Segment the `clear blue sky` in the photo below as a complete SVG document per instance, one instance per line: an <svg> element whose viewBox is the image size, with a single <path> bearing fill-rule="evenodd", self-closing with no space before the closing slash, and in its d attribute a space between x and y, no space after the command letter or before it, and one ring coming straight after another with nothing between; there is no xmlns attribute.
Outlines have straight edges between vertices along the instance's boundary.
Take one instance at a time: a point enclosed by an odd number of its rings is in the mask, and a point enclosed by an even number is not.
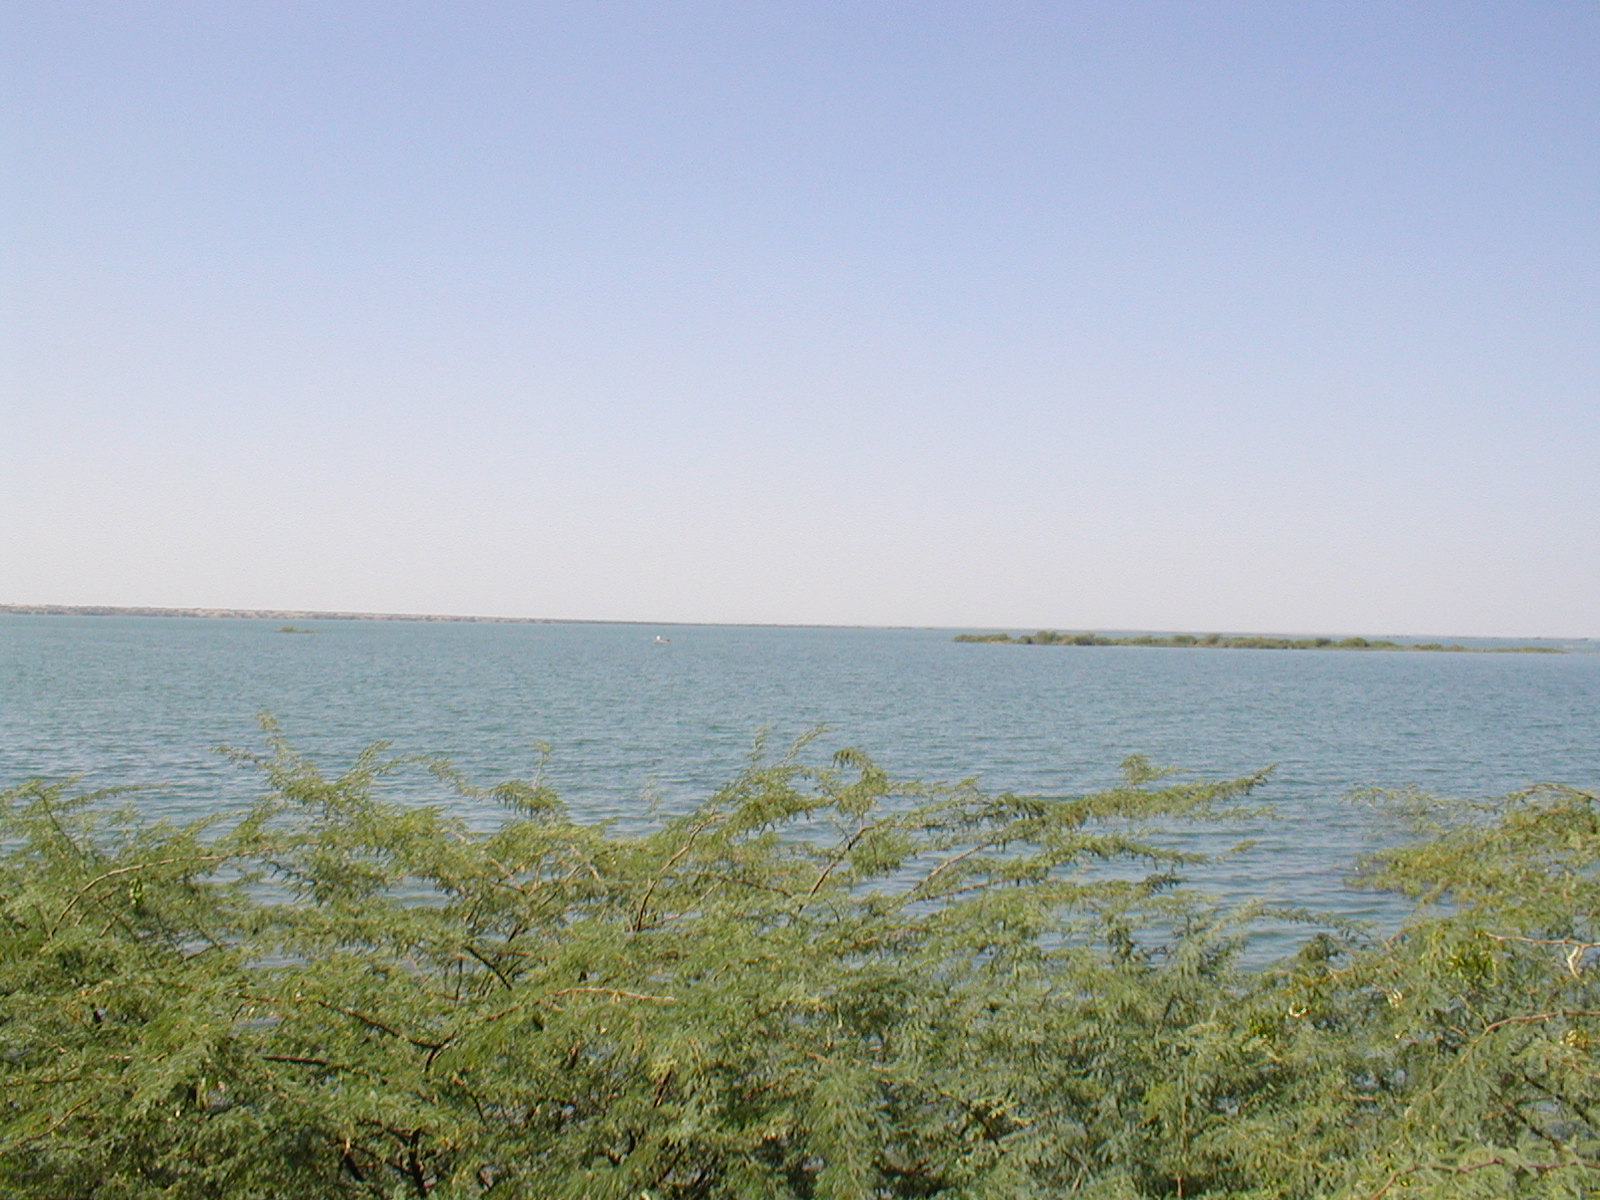
<svg viewBox="0 0 1600 1200"><path fill-rule="evenodd" d="M1252 3L99 3L11 0L4 10L4 397L0 399L0 601L321 608L656 620L1509 635L1600 635L1600 5L1592 1Z"/></svg>

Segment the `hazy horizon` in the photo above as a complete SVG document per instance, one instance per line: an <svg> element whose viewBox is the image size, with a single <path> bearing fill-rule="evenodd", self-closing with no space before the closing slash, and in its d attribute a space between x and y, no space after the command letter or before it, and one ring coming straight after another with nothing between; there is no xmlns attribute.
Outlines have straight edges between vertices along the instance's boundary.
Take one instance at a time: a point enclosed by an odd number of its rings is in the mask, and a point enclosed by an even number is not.
<svg viewBox="0 0 1600 1200"><path fill-rule="evenodd" d="M0 602L494 615L566 620L978 629L1108 629L1570 639L1600 635L1600 505L1600 6L1572 1L1364 6L1251 2L884 7L809 3L317 5L18 1L0 14L8 180L1 190Z"/></svg>
<svg viewBox="0 0 1600 1200"><path fill-rule="evenodd" d="M524 616L490 613L331 610L296 608L273 609L234 605L120 605L98 604L60 605L46 602L0 601L0 615L83 615L190 616L198 618L337 620L373 619L429 622L636 625L641 627L846 629L954 632L1018 631L1024 634L1050 628L1057 632L1092 632L1109 635L1218 634L1228 636L1300 637L1353 636L1375 638L1551 641L1569 642L1598 640L1591 636L1526 633L1459 634L1437 630L1415 631L1360 629L1209 629L1194 627L1139 628L1116 625L1093 627L1056 627L991 623L967 626L825 622L699 621L644 618L595 618L569 615ZM83 613L76 610L112 610Z"/></svg>

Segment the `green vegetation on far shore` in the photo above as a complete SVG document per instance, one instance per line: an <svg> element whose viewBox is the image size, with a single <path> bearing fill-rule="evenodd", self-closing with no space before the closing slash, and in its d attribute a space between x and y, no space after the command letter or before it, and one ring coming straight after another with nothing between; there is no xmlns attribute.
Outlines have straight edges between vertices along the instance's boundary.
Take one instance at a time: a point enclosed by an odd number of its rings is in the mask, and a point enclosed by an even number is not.
<svg viewBox="0 0 1600 1200"><path fill-rule="evenodd" d="M1190 634L1115 636L1086 632L1065 632L1042 630L1031 634L988 633L984 634L963 633L953 637L955 642L1042 645L1099 646L1144 646L1148 647L1301 650L1317 649L1332 650L1435 651L1479 653L1532 653L1555 654L1565 653L1561 648L1529 645L1494 647L1472 647L1457 643L1446 644L1438 642L1407 643L1355 636L1338 639L1327 637L1294 638L1259 635Z"/></svg>

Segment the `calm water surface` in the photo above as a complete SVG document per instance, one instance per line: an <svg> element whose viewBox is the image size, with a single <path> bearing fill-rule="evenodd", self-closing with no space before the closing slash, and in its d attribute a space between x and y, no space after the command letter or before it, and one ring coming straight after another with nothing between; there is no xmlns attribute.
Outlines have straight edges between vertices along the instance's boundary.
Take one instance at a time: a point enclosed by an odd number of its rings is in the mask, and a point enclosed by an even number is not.
<svg viewBox="0 0 1600 1200"><path fill-rule="evenodd" d="M825 724L822 750L860 746L896 775L938 780L974 777L987 789L1066 795L1113 783L1120 759L1133 752L1208 775L1238 775L1277 765L1261 799L1275 815L1244 829L1258 847L1203 878L1223 895L1262 895L1354 916L1390 915L1385 900L1347 889L1342 880L1357 856L1397 834L1384 817L1347 796L1353 787L1419 787L1450 795L1489 796L1544 779L1600 788L1600 654L1533 655L1356 653L954 644L949 631L917 630L307 621L315 635L279 634L277 621L0 615L0 786L34 776L84 775L89 783L157 783L138 800L152 814L181 818L238 806L258 794L257 778L214 753L219 742L258 749L257 713L274 713L295 745L335 769L369 741L388 738L401 750L445 753L479 783L532 772L542 743L552 756L546 774L577 816L647 822L651 804L681 809L739 771L762 728L778 743Z"/></svg>

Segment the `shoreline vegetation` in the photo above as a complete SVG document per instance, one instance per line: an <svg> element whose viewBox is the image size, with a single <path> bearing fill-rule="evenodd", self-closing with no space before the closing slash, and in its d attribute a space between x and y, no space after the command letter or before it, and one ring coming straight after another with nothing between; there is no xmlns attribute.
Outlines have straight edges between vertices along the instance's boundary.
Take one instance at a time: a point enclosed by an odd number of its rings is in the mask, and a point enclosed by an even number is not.
<svg viewBox="0 0 1600 1200"><path fill-rule="evenodd" d="M1368 859L1357 882L1416 899L1414 915L1393 935L1260 906L1221 910L1183 880L1202 858L1158 831L1233 820L1268 778L1194 779L1129 757L1119 786L1089 796L1031 797L893 778L857 749L763 755L701 805L637 835L574 819L538 778L475 787L441 760L371 747L334 773L296 752L267 721L265 751L226 752L266 786L254 806L182 826L140 818L121 788L89 792L38 779L0 793L0 1194L16 1200L255 1200L290 1195L376 1200L561 1197L600 1200L1006 1200L1071 1195L1091 1200L1551 1200L1600 1190L1600 878L1600 795L1555 784L1472 804L1393 797L1418 839ZM1306 922L1299 949L1258 970L1240 959L1253 925L1274 915ZM428 797L474 804L470 825Z"/></svg>
<svg viewBox="0 0 1600 1200"><path fill-rule="evenodd" d="M1065 632L1042 630L1031 634L965 633L953 637L954 642L1023 645L1119 646L1288 650L1416 651L1471 653L1520 653L1561 654L1567 652L1559 647L1527 645L1481 647L1435 642L1401 642L1355 636L1338 639L1327 637L1292 638L1264 635L1187 634L1114 636L1088 632Z"/></svg>

